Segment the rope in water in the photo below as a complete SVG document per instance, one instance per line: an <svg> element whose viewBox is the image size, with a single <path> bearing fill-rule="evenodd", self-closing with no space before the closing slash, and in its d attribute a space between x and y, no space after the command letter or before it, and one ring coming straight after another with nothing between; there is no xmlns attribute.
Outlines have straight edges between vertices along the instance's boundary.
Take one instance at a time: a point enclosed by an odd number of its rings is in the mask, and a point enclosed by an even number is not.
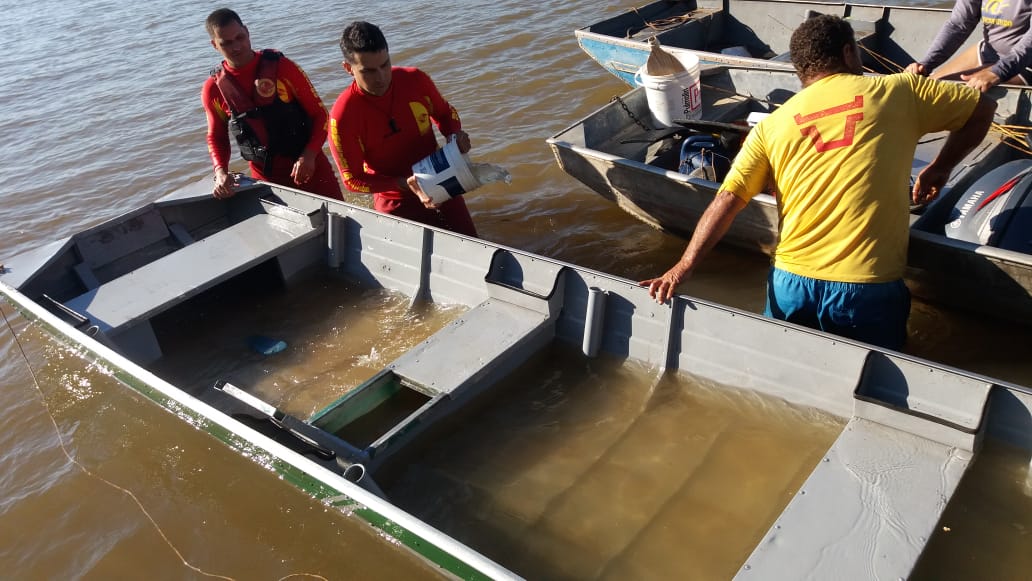
<svg viewBox="0 0 1032 581"><path fill-rule="evenodd" d="M18 349L22 360L31 378L41 405L48 417L55 431L61 451L69 462L81 470L85 475L101 482L130 498L165 543L169 547L184 566L206 577L231 581L236 581L233 577L210 573L190 563L165 533L161 527L139 499L132 491L113 482L93 472L78 460L72 456L65 442L60 428L47 403L41 385L18 335L14 329L4 309L0 307L0 314ZM283 581L292 577L308 577L328 581L325 577L316 574L304 573L295 573L282 577L277 581Z"/></svg>

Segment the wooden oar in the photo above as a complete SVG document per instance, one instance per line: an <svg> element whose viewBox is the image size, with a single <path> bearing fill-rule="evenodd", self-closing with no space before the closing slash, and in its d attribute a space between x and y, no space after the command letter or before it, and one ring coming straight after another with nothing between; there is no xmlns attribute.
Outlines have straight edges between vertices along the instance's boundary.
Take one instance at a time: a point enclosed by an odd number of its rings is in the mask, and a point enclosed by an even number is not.
<svg viewBox="0 0 1032 581"><path fill-rule="evenodd" d="M672 75L684 72L686 70L683 64L674 56L661 48L659 41L656 37L649 38L650 52L645 65L645 71L648 75L655 76L661 76Z"/></svg>

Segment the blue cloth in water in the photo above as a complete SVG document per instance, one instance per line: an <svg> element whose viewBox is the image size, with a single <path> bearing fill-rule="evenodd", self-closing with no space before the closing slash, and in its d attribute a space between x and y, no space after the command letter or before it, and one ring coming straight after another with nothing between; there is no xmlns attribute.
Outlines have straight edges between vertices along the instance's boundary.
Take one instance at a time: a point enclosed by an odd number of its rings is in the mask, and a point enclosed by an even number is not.
<svg viewBox="0 0 1032 581"><path fill-rule="evenodd" d="M263 336L256 335L248 338L247 343L252 350L263 355L270 355L281 352L286 349L287 345L284 341Z"/></svg>

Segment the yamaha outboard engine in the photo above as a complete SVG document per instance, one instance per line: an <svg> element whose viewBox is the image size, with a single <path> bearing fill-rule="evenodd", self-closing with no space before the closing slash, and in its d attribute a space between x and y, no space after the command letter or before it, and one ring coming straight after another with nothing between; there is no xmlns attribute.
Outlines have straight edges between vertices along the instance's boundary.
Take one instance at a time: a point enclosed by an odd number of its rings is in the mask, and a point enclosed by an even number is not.
<svg viewBox="0 0 1032 581"><path fill-rule="evenodd" d="M945 228L945 235L950 238L1026 253L1032 253L1032 175L1032 160L1025 159L1008 162L988 172L974 183L950 211Z"/></svg>

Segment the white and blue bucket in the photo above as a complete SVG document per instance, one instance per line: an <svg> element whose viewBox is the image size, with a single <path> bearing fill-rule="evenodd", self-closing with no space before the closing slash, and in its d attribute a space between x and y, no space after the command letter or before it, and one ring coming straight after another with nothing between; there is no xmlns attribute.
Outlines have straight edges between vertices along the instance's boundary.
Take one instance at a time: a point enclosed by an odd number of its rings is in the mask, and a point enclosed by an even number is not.
<svg viewBox="0 0 1032 581"><path fill-rule="evenodd" d="M656 122L666 127L671 127L675 125L674 121L700 119L702 115L701 82L698 56L689 53L675 55L684 67L684 71L668 75L650 75L646 73L646 65L642 66L634 76L635 84L645 89L650 112Z"/></svg>
<svg viewBox="0 0 1032 581"><path fill-rule="evenodd" d="M435 204L440 204L474 190L482 185L472 172L467 156L460 152L457 141L451 139L446 145L413 165L412 169L421 189L428 195Z"/></svg>

